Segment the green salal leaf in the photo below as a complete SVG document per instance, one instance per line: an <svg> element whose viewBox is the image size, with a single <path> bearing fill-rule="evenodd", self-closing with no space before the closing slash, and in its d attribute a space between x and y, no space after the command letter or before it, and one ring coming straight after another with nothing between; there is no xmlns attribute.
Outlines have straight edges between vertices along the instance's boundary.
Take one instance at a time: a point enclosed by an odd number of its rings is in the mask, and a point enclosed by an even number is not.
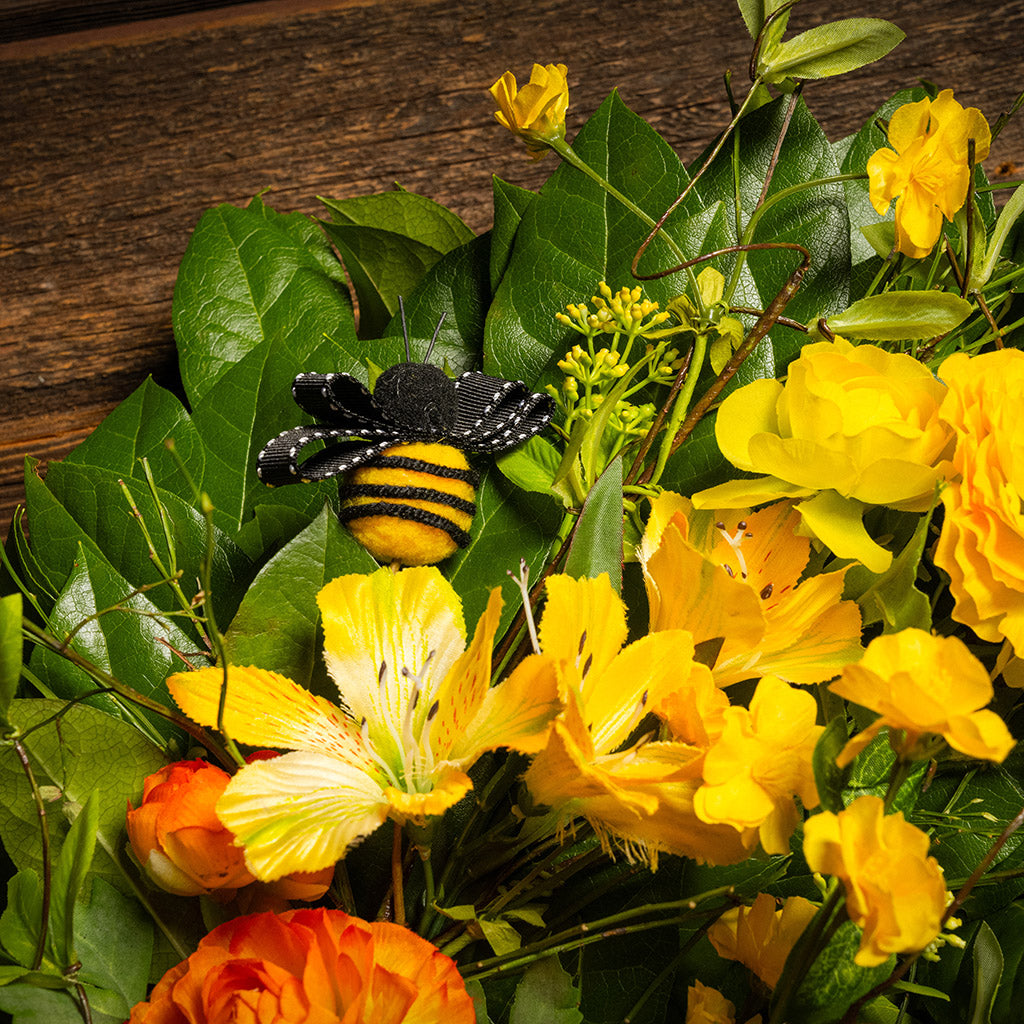
<svg viewBox="0 0 1024 1024"><path fill-rule="evenodd" d="M48 629L54 636L100 669L145 696L173 708L173 703L164 683L167 675L183 666L183 656L193 664L205 662L205 652L196 650L196 638L185 633L143 594L138 592L104 560L80 547L76 564L49 618ZM71 700L95 690L99 684L83 670L49 648L37 647L30 658L30 668L56 697ZM185 735L157 714L140 709L107 693L86 698L89 704L133 724L155 740L184 750Z"/></svg>
<svg viewBox="0 0 1024 1024"><path fill-rule="evenodd" d="M20 677L22 665L22 609L23 601L21 593L12 593L0 599L0 721L4 720L9 706L15 695Z"/></svg>
<svg viewBox="0 0 1024 1024"><path fill-rule="evenodd" d="M0 945L6 956L25 968L30 968L35 954L42 921L42 883L37 871L26 869L16 873L7 881L7 902L0 919Z"/></svg>
<svg viewBox="0 0 1024 1024"><path fill-rule="evenodd" d="M951 292L937 291L890 291L857 300L846 309L827 318L828 326L833 332L847 337L875 341L895 341L928 339L953 330L969 316L973 308L970 302Z"/></svg>
<svg viewBox="0 0 1024 1024"><path fill-rule="evenodd" d="M278 672L321 695L330 696L330 691L322 656L323 640L316 597L326 583L342 574L374 572L378 564L338 521L332 507L325 506L318 517L279 551L262 569L247 592L225 636L227 658L232 664L257 667Z"/></svg>
<svg viewBox="0 0 1024 1024"><path fill-rule="evenodd" d="M775 46L759 67L766 81L774 83L786 78L799 79L820 79L846 73L876 61L888 53L905 38L905 34L891 22L874 18L850 18L816 26Z"/></svg>
<svg viewBox="0 0 1024 1024"><path fill-rule="evenodd" d="M82 1024L83 1018L79 1005L68 991L39 987L35 984L16 983L0 989L0 1009L11 1015L12 1024ZM92 1009L91 1015L93 1024L123 1024L123 1020Z"/></svg>
<svg viewBox="0 0 1024 1024"><path fill-rule="evenodd" d="M494 175L493 180L493 228L491 234L491 242L489 264L489 280L492 294L496 292L511 257L513 242L527 208L536 197L536 193L504 181Z"/></svg>
<svg viewBox="0 0 1024 1024"><path fill-rule="evenodd" d="M471 542L440 566L463 601L465 620L470 633L486 607L490 592L495 587L501 587L504 604L498 635L507 627L521 604L520 591L510 575L518 577L521 558L525 561L533 579L542 569L560 519L557 505L541 496L521 492L509 486L495 469L484 472L476 497L477 512L470 530Z"/></svg>
<svg viewBox="0 0 1024 1024"><path fill-rule="evenodd" d="M798 990L788 1006L789 1012L787 1019L798 1020L803 1024L829 1024L840 1019L848 1007L891 973L895 962L895 955L877 967L863 968L854 964L854 957L860 945L861 929L847 920L837 930L827 945L813 961Z"/></svg>
<svg viewBox="0 0 1024 1024"><path fill-rule="evenodd" d="M360 334L364 337L379 336L398 308L398 297L409 295L427 272L442 255L473 239L474 234L453 212L425 197L399 190L380 194L336 200L319 197L332 218L321 223L339 251L356 291L360 313Z"/></svg>
<svg viewBox="0 0 1024 1024"><path fill-rule="evenodd" d="M165 754L130 725L94 708L51 700L15 700L10 707L10 720L22 732L40 724L23 742L28 749L37 784L43 787L52 858L58 857L71 820L95 791L98 817L94 832L98 846L92 864L92 872L123 892L131 892L122 853L126 840L124 823L127 801L139 802L144 778L166 764ZM40 825L32 795L20 762L12 748L0 748L0 789L6 795L0 806L0 836L9 856L19 870L32 869L42 878Z"/></svg>
<svg viewBox="0 0 1024 1024"><path fill-rule="evenodd" d="M524 212L513 239L511 258L486 318L484 370L489 373L535 385L546 369L570 347L576 336L553 318L569 302L590 301L599 281L606 280L613 290L634 283L629 266L650 228L585 174L567 164L561 164ZM660 217L685 187L687 176L676 154L648 123L638 117L613 93L586 123L572 145L579 156L645 212L652 221ZM706 223L688 224L701 205L691 199L672 214L665 227L687 255L698 255L706 235ZM645 293L653 299L665 302L683 289L675 278L645 283ZM644 267L667 267L679 261L658 238L645 255Z"/></svg>
<svg viewBox="0 0 1024 1024"><path fill-rule="evenodd" d="M569 576L595 578L606 572L616 593L621 593L623 553L623 493L622 489L623 469L621 456L617 456L604 471L588 494L578 521L575 527L564 570Z"/></svg>
<svg viewBox="0 0 1024 1024"><path fill-rule="evenodd" d="M542 960L527 969L517 988L509 1019L509 1024L578 1024L584 1019L579 1009L580 1001L580 990L573 982L572 977L562 968L557 957L553 956Z"/></svg>
<svg viewBox="0 0 1024 1024"><path fill-rule="evenodd" d="M449 372L459 373L479 367L482 362L485 320L491 297L489 274L490 233L459 246L439 259L411 292L405 295L404 302L413 360L421 360L442 316L444 317L431 358L432 364L444 366ZM385 367L405 360L404 343L396 344L397 339L402 339L402 324L400 315L392 318L384 333L386 342L391 341L391 357L381 354L380 365Z"/></svg>

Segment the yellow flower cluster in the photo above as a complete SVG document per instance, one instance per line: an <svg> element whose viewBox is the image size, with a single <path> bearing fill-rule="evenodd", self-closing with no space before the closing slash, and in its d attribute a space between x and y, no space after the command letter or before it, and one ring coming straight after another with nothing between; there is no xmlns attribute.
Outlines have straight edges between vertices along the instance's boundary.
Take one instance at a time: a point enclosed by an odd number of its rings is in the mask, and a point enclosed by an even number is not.
<svg viewBox="0 0 1024 1024"><path fill-rule="evenodd" d="M973 160L978 163L988 155L991 139L989 126L977 108L963 109L947 88L933 100L927 99L898 107L888 124L888 140L892 148L882 148L874 153L867 163L871 202L879 214L885 214L895 198L896 249L905 255L917 258L928 255L940 235L943 217L950 221L965 202L972 166L968 159L968 140L974 141Z"/></svg>

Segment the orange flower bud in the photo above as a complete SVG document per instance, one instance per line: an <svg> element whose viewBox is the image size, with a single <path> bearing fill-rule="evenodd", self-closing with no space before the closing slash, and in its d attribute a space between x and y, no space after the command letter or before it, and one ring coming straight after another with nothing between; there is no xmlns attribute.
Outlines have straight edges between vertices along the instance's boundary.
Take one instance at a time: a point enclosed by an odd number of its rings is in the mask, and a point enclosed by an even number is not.
<svg viewBox="0 0 1024 1024"><path fill-rule="evenodd" d="M137 809L129 804L126 825L134 854L150 879L161 888L176 895L191 896L239 888L255 880L245 865L243 849L234 845L234 838L216 816L215 806L231 778L222 769L202 760L174 762L145 779L142 803Z"/></svg>

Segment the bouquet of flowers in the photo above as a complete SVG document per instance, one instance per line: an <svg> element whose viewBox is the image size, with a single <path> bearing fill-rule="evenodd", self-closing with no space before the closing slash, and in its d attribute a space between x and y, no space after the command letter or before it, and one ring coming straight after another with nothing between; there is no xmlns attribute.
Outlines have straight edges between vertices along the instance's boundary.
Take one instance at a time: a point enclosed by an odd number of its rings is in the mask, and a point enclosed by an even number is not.
<svg viewBox="0 0 1024 1024"><path fill-rule="evenodd" d="M830 143L804 104L802 89L885 56L903 37L888 21L851 18L790 35L788 2L739 0L753 42L749 87L729 91L733 115L690 168L614 93L566 140L567 67L537 64L524 86L508 71L491 88L497 119L537 160L553 152L560 162L538 193L495 178L493 228L477 237L448 209L406 190L323 201L324 217L277 213L260 197L203 213L181 263L172 309L183 394L146 382L66 459L26 476L27 499L4 548L0 610L1 836L12 867L0 929L0 1006L17 1022L479 1024L646 1022L1017 1022L1024 984L1024 783L1016 743L1024 678L1024 185L998 206L980 165L1005 125L928 83L895 94L855 136Z"/></svg>

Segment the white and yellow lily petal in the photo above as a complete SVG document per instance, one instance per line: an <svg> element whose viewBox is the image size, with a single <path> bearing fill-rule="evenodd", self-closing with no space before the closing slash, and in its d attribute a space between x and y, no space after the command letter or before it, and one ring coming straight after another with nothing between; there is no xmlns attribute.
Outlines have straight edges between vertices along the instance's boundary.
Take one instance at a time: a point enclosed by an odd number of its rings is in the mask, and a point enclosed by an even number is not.
<svg viewBox="0 0 1024 1024"><path fill-rule="evenodd" d="M225 729L236 741L294 751L277 758L245 766L234 776L217 806L217 814L245 849L247 865L256 877L266 881L297 870L314 870L330 865L388 818L421 822L443 813L472 788L465 771L484 751L502 747L531 752L544 745L550 723L560 708L555 666L551 660L532 655L498 686L490 688L492 647L501 611L500 591L494 590L467 651L461 604L453 589L435 567L416 567L395 573L385 568L371 575L348 575L330 582L318 596L325 636L325 661L342 697L340 709L276 673L254 668L229 667ZM204 726L215 726L223 672L216 668L174 675L167 682L179 707Z"/></svg>

